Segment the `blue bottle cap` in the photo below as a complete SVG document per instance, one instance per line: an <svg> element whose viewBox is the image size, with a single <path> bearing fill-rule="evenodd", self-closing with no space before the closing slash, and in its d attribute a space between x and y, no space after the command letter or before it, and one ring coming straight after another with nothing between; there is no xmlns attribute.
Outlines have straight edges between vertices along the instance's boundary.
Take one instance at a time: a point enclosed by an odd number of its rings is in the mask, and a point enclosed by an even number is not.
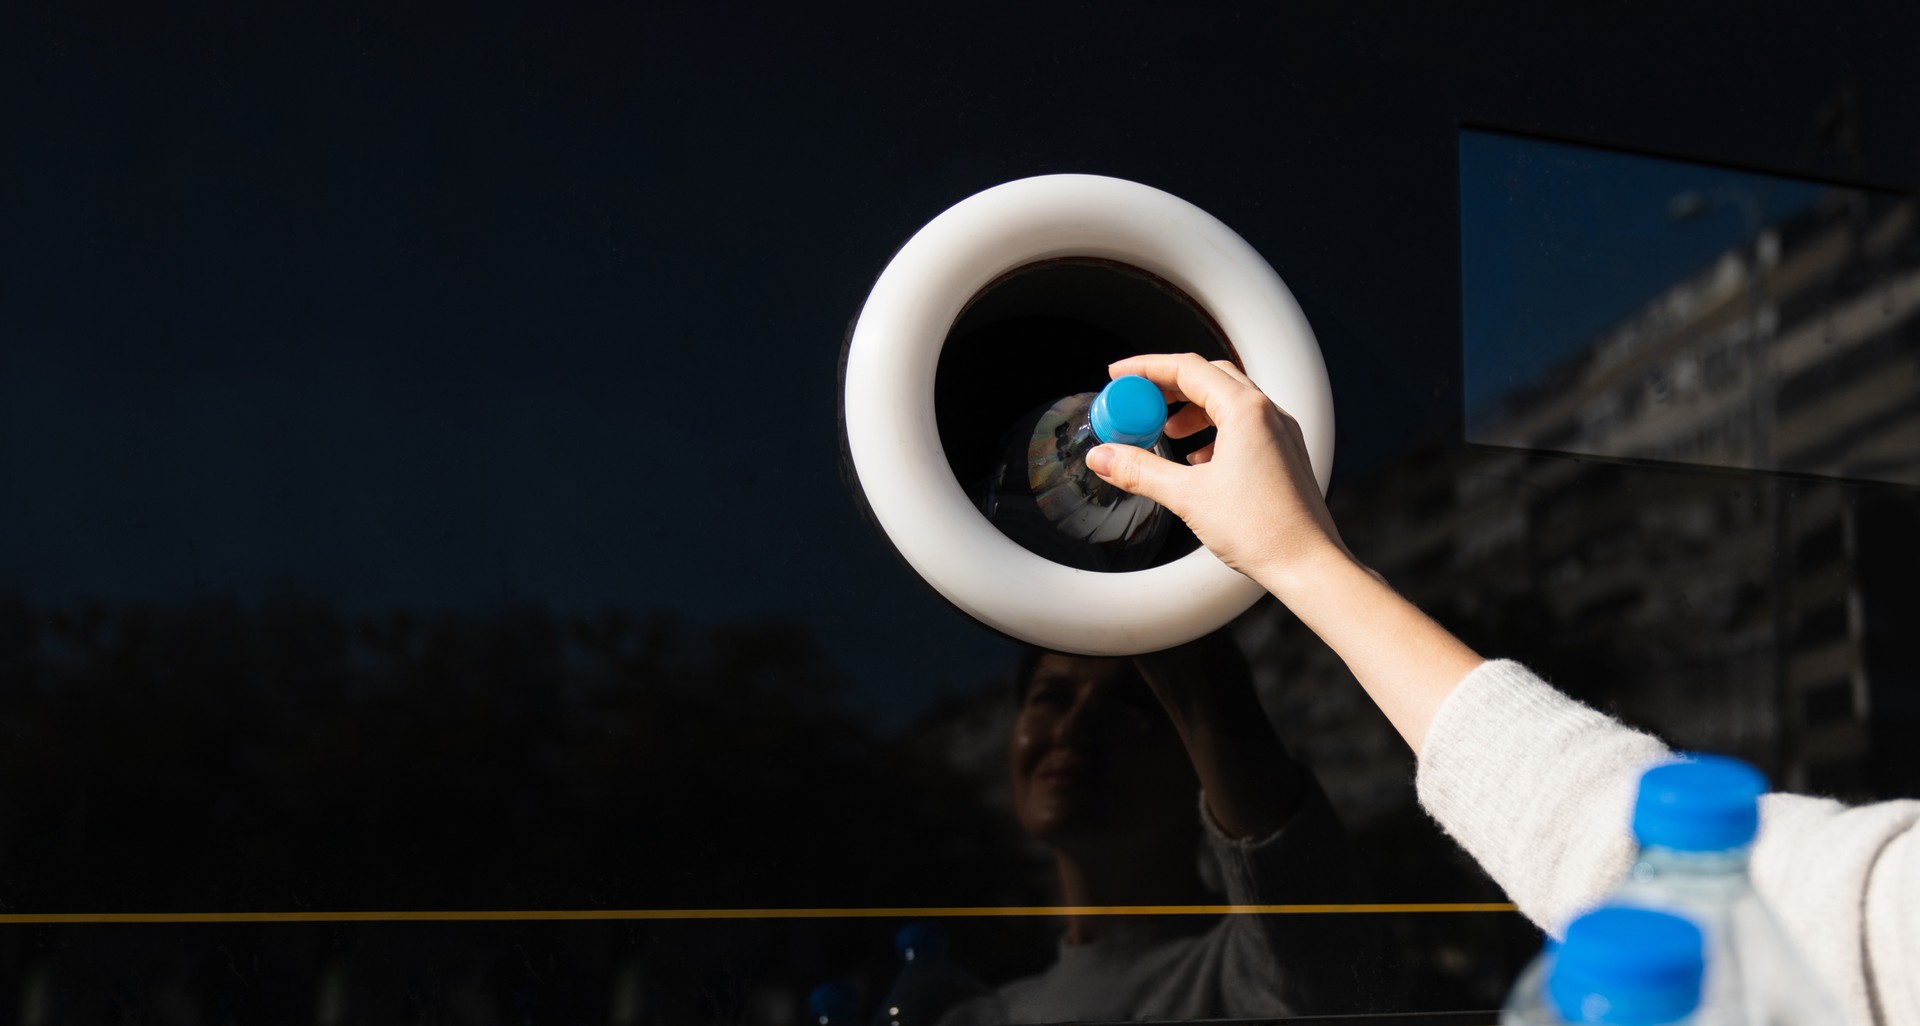
<svg viewBox="0 0 1920 1026"><path fill-rule="evenodd" d="M933 923L912 923L901 928L896 935L895 942L897 952L904 958L915 961L942 958L947 950L947 939L943 930Z"/></svg>
<svg viewBox="0 0 1920 1026"><path fill-rule="evenodd" d="M1640 844L1693 852L1723 851L1746 846L1758 832L1758 797L1768 789L1766 779L1756 768L1738 760L1718 756L1690 755L1683 761L1646 770L1641 779L1633 820L1633 831Z"/></svg>
<svg viewBox="0 0 1920 1026"><path fill-rule="evenodd" d="M821 984L810 991L808 1003L809 1010L817 1022L826 1026L833 1024L854 1023L859 1018L858 999L857 991L850 983L836 980Z"/></svg>
<svg viewBox="0 0 1920 1026"><path fill-rule="evenodd" d="M1166 403L1158 387L1144 377L1130 375L1115 379L1102 389L1093 402L1089 417L1093 430L1102 442L1128 444L1145 448L1154 445L1159 439L1167 417Z"/></svg>
<svg viewBox="0 0 1920 1026"><path fill-rule="evenodd" d="M1573 920L1555 956L1546 984L1548 1002L1566 1022L1610 1026L1659 1026L1689 1017L1699 1005L1704 967L1703 936L1696 925L1680 917L1652 910L1617 906L1599 909Z"/></svg>

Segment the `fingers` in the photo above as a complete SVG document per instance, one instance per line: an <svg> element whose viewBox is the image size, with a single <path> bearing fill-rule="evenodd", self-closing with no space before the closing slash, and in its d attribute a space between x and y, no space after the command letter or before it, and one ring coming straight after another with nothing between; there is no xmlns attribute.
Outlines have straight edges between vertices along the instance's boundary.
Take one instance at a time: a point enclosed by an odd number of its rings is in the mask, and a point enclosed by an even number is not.
<svg viewBox="0 0 1920 1026"><path fill-rule="evenodd" d="M1213 366L1217 367L1229 376L1239 381L1249 387L1258 390L1258 386L1253 381L1238 365L1228 360L1217 360L1212 362Z"/></svg>
<svg viewBox="0 0 1920 1026"><path fill-rule="evenodd" d="M1214 455L1215 443L1210 443L1188 455L1187 462L1191 465L1198 466L1210 462Z"/></svg>
<svg viewBox="0 0 1920 1026"><path fill-rule="evenodd" d="M1116 378L1130 374L1140 375L1160 386L1169 401L1187 400L1197 405L1217 421L1218 414L1246 390L1259 391L1244 373L1227 361L1209 362L1195 353L1182 354L1155 354L1132 357L1112 364L1109 369L1110 375Z"/></svg>
<svg viewBox="0 0 1920 1026"><path fill-rule="evenodd" d="M1125 491L1151 499L1179 514L1183 504L1178 500L1180 479L1188 470L1147 450L1128 445L1104 444L1090 451L1086 460L1086 465L1103 479Z"/></svg>
<svg viewBox="0 0 1920 1026"><path fill-rule="evenodd" d="M1196 404L1189 404L1169 417L1163 428L1163 433L1170 438L1185 438L1214 425L1202 407Z"/></svg>

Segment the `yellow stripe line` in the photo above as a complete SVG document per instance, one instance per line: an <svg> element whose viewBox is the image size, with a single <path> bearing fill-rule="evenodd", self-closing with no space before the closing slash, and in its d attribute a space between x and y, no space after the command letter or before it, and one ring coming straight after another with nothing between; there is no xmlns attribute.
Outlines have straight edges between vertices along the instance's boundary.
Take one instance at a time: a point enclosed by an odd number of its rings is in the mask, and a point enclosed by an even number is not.
<svg viewBox="0 0 1920 1026"><path fill-rule="evenodd" d="M0 913L0 925L92 924L346 923L351 922L495 922L858 919L1191 915L1250 914L1398 914L1516 912L1511 903L1414 903L1410 904L1324 904L1083 906L695 909L581 910L414 911L107 913Z"/></svg>

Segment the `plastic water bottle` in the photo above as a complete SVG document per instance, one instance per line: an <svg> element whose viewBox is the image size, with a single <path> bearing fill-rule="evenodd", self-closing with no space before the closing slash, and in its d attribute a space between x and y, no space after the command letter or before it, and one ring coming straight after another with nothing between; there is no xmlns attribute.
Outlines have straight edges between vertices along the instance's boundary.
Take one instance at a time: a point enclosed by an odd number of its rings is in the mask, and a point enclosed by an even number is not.
<svg viewBox="0 0 1920 1026"><path fill-rule="evenodd" d="M1501 1015L1502 1026L1560 1026L1564 1024L1593 1024L1597 1026L1659 1026L1693 1022L1703 990L1704 946L1702 931L1692 922L1666 912L1615 905L1587 913L1569 924L1564 942L1549 946L1518 980Z"/></svg>
<svg viewBox="0 0 1920 1026"><path fill-rule="evenodd" d="M1110 381L1100 392L1071 395L1032 412L1015 426L1003 443L1002 458L977 501L989 520L1021 546L1055 561L1082 569L1109 572L1138 570L1152 564L1174 516L1162 506L1109 485L1086 467L1085 456L1101 443L1130 444L1168 455L1161 436L1168 410L1158 387L1143 377L1129 376Z"/></svg>
<svg viewBox="0 0 1920 1026"><path fill-rule="evenodd" d="M948 958L946 933L933 924L920 923L904 926L896 936L896 948L901 960L900 972L873 1019L874 1026L916 1026L938 1023L951 1012L958 1013L954 1021L989 1022L1004 1018L1004 1009L992 991Z"/></svg>
<svg viewBox="0 0 1920 1026"><path fill-rule="evenodd" d="M1635 864L1612 898L1613 902L1679 912L1702 926L1707 942L1706 994L1699 1019L1703 1026L1810 1026L1841 1023L1841 1011L1754 891L1748 873L1749 854L1759 826L1758 799L1768 789L1765 777L1756 768L1732 758L1699 755L1648 770L1641 779L1632 827L1640 848Z"/></svg>
<svg viewBox="0 0 1920 1026"><path fill-rule="evenodd" d="M838 980L820 984L810 992L808 1000L809 1017L805 1022L811 1026L854 1026L859 1020L857 990L849 982Z"/></svg>

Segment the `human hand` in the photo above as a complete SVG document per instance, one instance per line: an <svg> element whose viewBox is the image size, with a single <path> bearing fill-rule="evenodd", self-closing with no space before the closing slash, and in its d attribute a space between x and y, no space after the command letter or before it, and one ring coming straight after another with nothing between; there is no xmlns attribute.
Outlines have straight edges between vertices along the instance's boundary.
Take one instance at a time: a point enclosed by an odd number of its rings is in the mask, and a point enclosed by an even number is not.
<svg viewBox="0 0 1920 1026"><path fill-rule="evenodd" d="M1339 537L1314 477L1302 435L1294 419L1276 406L1232 363L1187 354L1137 356L1109 366L1113 378L1135 373L1156 383L1170 402L1186 401L1191 404L1167 420L1166 435L1185 439L1211 425L1217 432L1214 441L1190 456L1186 468L1138 447L1108 444L1090 451L1086 465L1110 484L1158 502L1182 518L1203 544L1226 564L1256 580L1286 602L1286 590L1326 559L1351 559Z"/></svg>
<svg viewBox="0 0 1920 1026"><path fill-rule="evenodd" d="M1170 649L1134 655L1131 659L1143 678L1176 720L1194 712L1196 706L1226 706L1241 696L1254 694L1251 671L1245 656L1229 631L1222 629Z"/></svg>
<svg viewBox="0 0 1920 1026"><path fill-rule="evenodd" d="M1188 354L1133 357L1110 366L1112 375L1138 374L1158 384L1168 400L1192 403L1168 420L1165 430L1170 437L1186 438L1212 424L1217 430L1215 441L1190 456L1187 468L1132 446L1102 445L1088 453L1087 466L1115 487L1153 499L1181 516L1203 543L1226 563L1255 580L1284 603L1339 656L1417 754L1438 709L1461 679L1484 660L1351 557L1339 538L1313 476L1300 428L1233 365ZM1215 787L1201 771L1212 804Z"/></svg>

